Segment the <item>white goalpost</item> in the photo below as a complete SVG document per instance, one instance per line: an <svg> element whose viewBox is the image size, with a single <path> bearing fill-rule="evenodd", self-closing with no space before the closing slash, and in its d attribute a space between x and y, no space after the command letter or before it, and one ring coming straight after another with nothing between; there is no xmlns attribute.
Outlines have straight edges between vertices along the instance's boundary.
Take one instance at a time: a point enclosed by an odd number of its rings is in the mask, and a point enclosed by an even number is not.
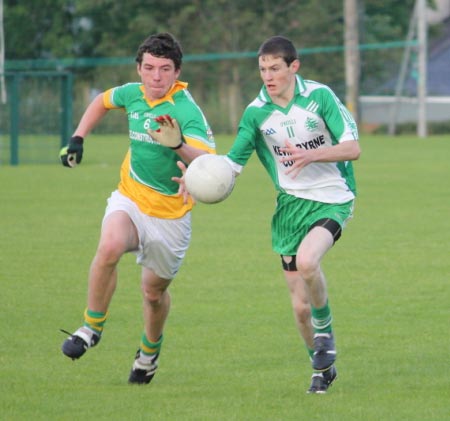
<svg viewBox="0 0 450 421"><path fill-rule="evenodd" d="M428 134L428 122L435 122L448 121L448 104L450 104L450 96L429 96L427 80L428 76L428 12L426 0L416 0L412 12L401 66L393 95L364 95L359 98L361 105L364 123L370 127L382 124L388 124L388 134L395 135L397 124L416 122L416 132L418 137L426 138ZM403 95L412 50L416 53L416 64L417 75L415 96Z"/></svg>
<svg viewBox="0 0 450 421"><path fill-rule="evenodd" d="M3 104L6 104L7 98L6 88L4 71L5 65L5 50L4 33L3 4L3 0L0 0L0 99Z"/></svg>
<svg viewBox="0 0 450 421"><path fill-rule="evenodd" d="M427 33L426 0L417 0L417 29L419 45L418 58L418 81L417 86L418 108L418 114L417 135L422 138L427 136L427 111L426 107L427 97L427 48L428 50Z"/></svg>
<svg viewBox="0 0 450 421"><path fill-rule="evenodd" d="M426 0L416 0L411 18L407 38L407 42L412 41L415 36L417 36L418 44L418 68L417 91L417 136L422 137L427 137L427 53L428 43L427 41ZM395 128L397 121L399 109L402 98L402 91L405 79L408 64L410 57L411 46L407 46L405 50L401 69L395 92L395 99L389 125L389 134L395 134Z"/></svg>

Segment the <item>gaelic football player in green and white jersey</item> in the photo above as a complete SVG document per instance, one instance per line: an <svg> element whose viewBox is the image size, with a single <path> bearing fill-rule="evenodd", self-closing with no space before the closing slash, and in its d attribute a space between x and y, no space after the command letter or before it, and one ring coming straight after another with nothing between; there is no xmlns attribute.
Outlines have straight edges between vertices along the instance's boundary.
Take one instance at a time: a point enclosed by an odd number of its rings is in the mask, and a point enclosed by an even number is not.
<svg viewBox="0 0 450 421"><path fill-rule="evenodd" d="M357 128L354 119L329 87L313 81L305 80L298 74L300 63L296 49L290 40L281 36L274 36L261 45L258 56L260 74L264 84L257 98L247 106L241 119L237 136L227 158L237 174L241 172L251 155L255 152L268 173L278 193L275 212L272 221L272 242L274 251L280 254L282 267L291 296L292 307L299 331L305 342L312 363L313 373L308 393L325 393L338 375L335 366L336 354L331 313L325 276L321 267L323 257L339 238L346 223L352 216L356 190L351 161L358 159L360 154ZM181 188L185 189L184 180L180 179Z"/></svg>
<svg viewBox="0 0 450 421"><path fill-rule="evenodd" d="M260 75L264 84L258 96L244 111L235 141L227 156L236 173L240 173L254 151L267 171L278 193L275 212L272 221L272 242L274 251L280 254L282 266L290 293L295 319L300 333L304 340L312 362L313 374L308 393L325 393L337 375L335 365L336 353L332 324L332 315L328 298L326 280L321 267L322 258L339 238L346 223L352 216L355 194L355 183L351 161L358 159L360 152L357 129L354 119L328 86L304 79L298 74L300 63L296 49L289 39L277 35L267 40L261 45L258 55Z"/></svg>
<svg viewBox="0 0 450 421"><path fill-rule="evenodd" d="M187 84L178 80L182 62L182 52L179 43L168 32L149 36L139 47L136 60L141 83L131 83L110 89L96 97L87 108L67 146L60 152L63 165L71 168L82 161L84 139L111 109L117 109L125 111L129 127L129 149L122 163L118 188L110 195L103 220L98 248L90 268L88 287L87 307L84 313L84 324L66 339L62 346L63 353L73 359L77 359L100 341L108 314L109 305L117 283L117 266L124 253L133 252L142 268L141 279L143 298L144 330L128 381L137 384L145 384L150 382L156 372L163 336L163 331L170 307L169 285L179 269L189 244L191 232L190 213L194 202L179 193L179 185L172 178L182 176L177 160L187 164L200 154L215 153L215 142L207 120L187 89ZM177 136L171 136L173 129L177 129Z"/></svg>

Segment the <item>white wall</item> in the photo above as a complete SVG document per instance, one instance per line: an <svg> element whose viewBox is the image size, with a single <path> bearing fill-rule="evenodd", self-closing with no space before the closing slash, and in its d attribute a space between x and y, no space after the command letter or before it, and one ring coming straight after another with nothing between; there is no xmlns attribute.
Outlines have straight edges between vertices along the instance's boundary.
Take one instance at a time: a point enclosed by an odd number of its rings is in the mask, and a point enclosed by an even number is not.
<svg viewBox="0 0 450 421"><path fill-rule="evenodd" d="M388 124L395 110L395 106L396 98L392 96L360 96L361 118L362 124ZM450 121L450 97L432 97L428 96L426 105L427 111L427 121L432 122L446 122ZM398 105L398 109L396 114L398 123L417 122L418 116L418 100L414 97L401 97Z"/></svg>
<svg viewBox="0 0 450 421"><path fill-rule="evenodd" d="M447 18L450 16L450 0L434 0L436 5L436 10L430 9L430 7L427 11L427 20L429 24L434 24L438 23Z"/></svg>

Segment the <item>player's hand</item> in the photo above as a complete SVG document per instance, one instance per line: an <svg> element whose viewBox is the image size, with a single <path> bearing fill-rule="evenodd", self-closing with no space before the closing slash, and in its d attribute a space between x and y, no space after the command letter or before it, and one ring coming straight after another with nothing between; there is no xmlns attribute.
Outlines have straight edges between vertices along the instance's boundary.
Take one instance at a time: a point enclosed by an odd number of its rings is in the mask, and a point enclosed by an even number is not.
<svg viewBox="0 0 450 421"><path fill-rule="evenodd" d="M179 149L183 144L181 137L181 132L178 124L176 120L167 115L156 117L155 120L159 125L161 127L157 130L148 130L148 132L152 138L162 145L174 149Z"/></svg>
<svg viewBox="0 0 450 421"><path fill-rule="evenodd" d="M182 177L172 177L172 180L178 183L179 187L178 194L182 195L184 204L188 203L188 197L190 197L195 201L190 195L187 190L185 185L185 181L184 177L186 172L186 167L184 163L180 161L177 161L177 165L180 169L182 172Z"/></svg>
<svg viewBox="0 0 450 421"><path fill-rule="evenodd" d="M280 158L280 163L285 163L288 169L285 173L290 176L294 179L299 173L302 169L313 161L310 151L302 149L297 147L293 144L286 140L285 142L285 146L280 148L280 151L286 154Z"/></svg>
<svg viewBox="0 0 450 421"><path fill-rule="evenodd" d="M80 163L82 159L83 155L83 145L84 139L78 135L71 137L67 146L63 147L60 151L60 158L63 165L67 167L71 168Z"/></svg>

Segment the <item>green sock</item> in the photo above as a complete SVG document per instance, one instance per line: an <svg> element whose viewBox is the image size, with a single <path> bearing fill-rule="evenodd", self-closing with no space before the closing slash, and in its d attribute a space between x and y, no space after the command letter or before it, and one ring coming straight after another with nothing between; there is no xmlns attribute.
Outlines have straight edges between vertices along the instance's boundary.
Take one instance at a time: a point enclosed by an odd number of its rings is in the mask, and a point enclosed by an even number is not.
<svg viewBox="0 0 450 421"><path fill-rule="evenodd" d="M163 335L162 334L157 342L153 342L149 341L144 331L142 335L141 340L140 349L143 354L148 356L157 354L160 350L162 343L163 339Z"/></svg>
<svg viewBox="0 0 450 421"><path fill-rule="evenodd" d="M89 328L98 334L101 335L103 331L104 325L106 321L108 314L109 313L96 312L86 309L84 313L84 326L88 327Z"/></svg>
<svg viewBox="0 0 450 421"><path fill-rule="evenodd" d="M311 306L312 318L312 323L315 333L332 333L332 317L331 313L330 308L327 301L324 307L319 308L315 308Z"/></svg>

